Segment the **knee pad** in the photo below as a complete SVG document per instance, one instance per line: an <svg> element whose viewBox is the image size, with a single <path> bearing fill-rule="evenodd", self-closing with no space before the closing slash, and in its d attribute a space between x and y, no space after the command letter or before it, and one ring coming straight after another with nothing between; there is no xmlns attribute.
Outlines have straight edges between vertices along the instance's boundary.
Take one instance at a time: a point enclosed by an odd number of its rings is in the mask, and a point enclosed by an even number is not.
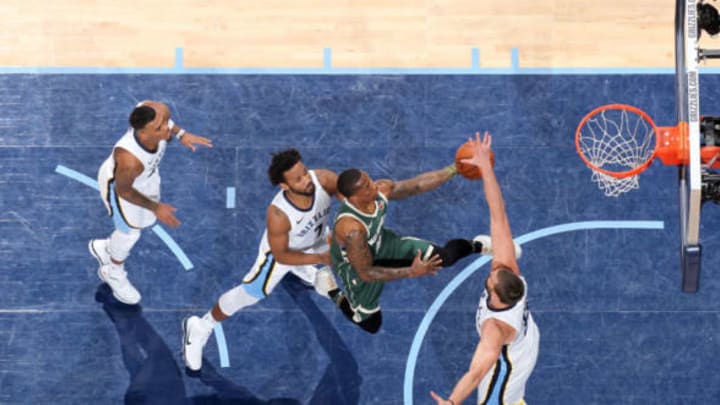
<svg viewBox="0 0 720 405"><path fill-rule="evenodd" d="M108 250L112 259L119 261L125 261L134 245L139 240L141 233L139 229L130 229L127 233L116 230L110 235L108 246Z"/></svg>
<svg viewBox="0 0 720 405"><path fill-rule="evenodd" d="M222 294L218 301L219 308L224 315L231 316L242 308L253 305L262 299L262 297L257 297L252 295L247 292L243 285L239 285Z"/></svg>
<svg viewBox="0 0 720 405"><path fill-rule="evenodd" d="M330 298L328 293L333 290L337 290L338 286L332 271L327 265L317 270L314 280L313 285L316 292L321 295L327 298Z"/></svg>

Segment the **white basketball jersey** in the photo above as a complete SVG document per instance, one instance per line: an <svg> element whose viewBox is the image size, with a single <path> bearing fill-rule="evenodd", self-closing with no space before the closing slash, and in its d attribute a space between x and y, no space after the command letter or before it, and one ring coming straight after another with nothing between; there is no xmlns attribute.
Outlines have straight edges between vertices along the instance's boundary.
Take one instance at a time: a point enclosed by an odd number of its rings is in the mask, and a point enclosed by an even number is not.
<svg viewBox="0 0 720 405"><path fill-rule="evenodd" d="M527 295L528 288L524 278L520 277L524 286L524 295L516 304L508 308L494 309L489 306L487 291L483 290L476 315L476 327L481 340L482 338L481 326L488 319L493 318L501 321L512 327L516 332L515 337L512 342L504 346L500 357L494 366L484 377L478 388L478 404L514 404L522 400L524 396L526 382L532 371L536 362L539 345L539 331L528 308Z"/></svg>
<svg viewBox="0 0 720 405"><path fill-rule="evenodd" d="M135 157L143 164L144 169L133 182L133 188L150 199L156 202L160 200L160 186L161 180L159 170L159 165L165 153L167 142L164 140L160 140L156 151L149 151L142 146L136 136L133 128L129 128L128 130L115 145L109 157L104 161L99 170L98 177L99 188L104 201L108 204L108 183L114 179L114 175L116 164L114 157L114 152L115 148L121 148L132 154Z"/></svg>
<svg viewBox="0 0 720 405"><path fill-rule="evenodd" d="M291 225L289 236L289 250L301 251L327 244L328 226L332 199L319 182L314 171L310 170L309 173L315 186L315 191L311 207L305 210L297 207L286 197L284 189L277 193L271 203L287 215ZM261 250L270 251L266 228L261 241Z"/></svg>

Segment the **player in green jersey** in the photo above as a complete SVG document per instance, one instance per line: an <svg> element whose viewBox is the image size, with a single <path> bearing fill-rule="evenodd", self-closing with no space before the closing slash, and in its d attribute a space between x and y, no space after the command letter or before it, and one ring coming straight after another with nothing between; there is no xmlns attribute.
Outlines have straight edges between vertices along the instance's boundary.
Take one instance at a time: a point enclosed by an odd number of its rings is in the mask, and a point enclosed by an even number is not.
<svg viewBox="0 0 720 405"><path fill-rule="evenodd" d="M489 253L489 246L483 246L482 240L490 241L488 237L479 236L476 240L456 239L450 240L442 247L421 239L401 236L383 226L388 201L406 198L435 189L455 176L457 171L454 164L445 168L420 174L414 178L397 182L387 179L373 181L366 172L356 169L343 171L338 178L338 190L346 199L341 206L336 217L330 253L334 269L342 282L345 295L336 295L336 301L345 315L364 330L374 334L379 330L382 322L379 299L386 281L417 277L437 272L441 267L450 266L459 259L474 253Z"/></svg>

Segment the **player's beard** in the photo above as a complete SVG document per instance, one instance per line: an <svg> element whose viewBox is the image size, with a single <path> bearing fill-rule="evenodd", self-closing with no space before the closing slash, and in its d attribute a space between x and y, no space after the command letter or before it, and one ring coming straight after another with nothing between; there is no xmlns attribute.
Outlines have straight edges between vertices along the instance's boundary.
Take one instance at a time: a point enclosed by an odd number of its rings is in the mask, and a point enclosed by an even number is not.
<svg viewBox="0 0 720 405"><path fill-rule="evenodd" d="M300 190L301 189L295 189L291 188L290 190L294 193L300 195L310 197L314 195L315 191L315 184L310 182L310 186L308 188Z"/></svg>

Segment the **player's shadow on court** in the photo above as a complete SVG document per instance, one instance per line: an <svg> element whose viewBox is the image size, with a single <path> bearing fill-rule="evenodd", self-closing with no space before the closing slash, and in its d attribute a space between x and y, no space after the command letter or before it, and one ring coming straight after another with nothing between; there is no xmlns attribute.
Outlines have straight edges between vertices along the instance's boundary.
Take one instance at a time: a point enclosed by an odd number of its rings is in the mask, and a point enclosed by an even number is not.
<svg viewBox="0 0 720 405"><path fill-rule="evenodd" d="M116 328L120 342L123 362L130 375L130 382L124 398L126 404L188 404L182 374L172 353L165 342L143 316L141 305L124 305L113 298L111 289L105 284L101 284L97 289L95 297L96 301L103 304L102 307Z"/></svg>
<svg viewBox="0 0 720 405"><path fill-rule="evenodd" d="M340 336L336 329L317 306L310 296L316 293L313 289L304 285L299 279L291 274L287 274L281 283L311 323L319 343L328 355L330 361L308 404L313 405L354 405L358 404L362 379L359 373L358 365L351 352ZM222 376L207 359L203 359L203 366L200 371L192 375L200 378L203 383L214 388L217 394L211 397L195 398L195 404L212 404L221 403L225 404L262 405L287 405L302 404L299 400L288 398L278 398L265 401L254 397L247 389L232 382Z"/></svg>
<svg viewBox="0 0 720 405"><path fill-rule="evenodd" d="M188 404L289 405L302 404L298 400L290 398L260 399L246 388L226 378L208 361L204 359L202 371L191 374L215 390L215 395L187 398L181 370L175 357L164 341L144 317L140 305L131 306L120 303L112 297L112 290L104 283L97 288L96 301L103 303L103 308L115 326L120 340L123 361L130 375L130 383L125 396L125 404ZM312 405L337 404L357 405L359 398L359 391L362 380L359 374L357 363L335 328L318 308L310 297L311 291L296 278L288 276L283 282L284 287L309 319L316 333L319 342L330 358L330 362L308 403Z"/></svg>
<svg viewBox="0 0 720 405"><path fill-rule="evenodd" d="M309 403L313 405L336 404L354 405L358 404L362 380L357 363L352 353L343 340L334 326L319 309L310 296L315 293L313 288L305 286L299 279L292 274L288 274L282 282L283 286L309 320L314 329L318 341L329 357L329 364L316 388L313 396Z"/></svg>

